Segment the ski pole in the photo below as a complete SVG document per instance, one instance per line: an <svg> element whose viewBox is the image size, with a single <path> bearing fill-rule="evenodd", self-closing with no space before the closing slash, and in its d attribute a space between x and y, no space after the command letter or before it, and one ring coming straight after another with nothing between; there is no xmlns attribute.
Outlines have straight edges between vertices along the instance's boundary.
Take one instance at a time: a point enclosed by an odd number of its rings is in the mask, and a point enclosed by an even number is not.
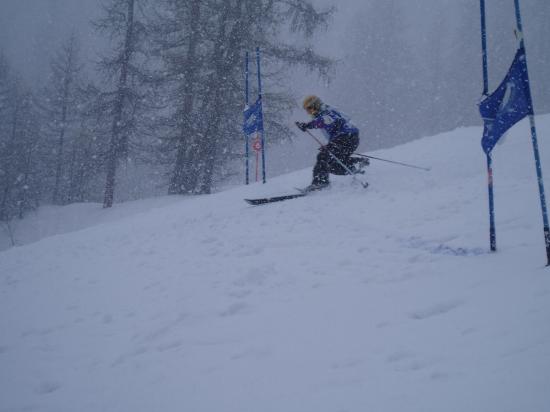
<svg viewBox="0 0 550 412"><path fill-rule="evenodd" d="M365 183L360 180L356 177L356 173L352 172L349 167L348 167L337 157L333 154L330 150L326 149L327 151L337 163L341 165L352 177L352 179L360 184L363 188L367 188L369 184L365 182ZM324 146L320 140L314 135L306 129L305 131L322 147L324 147Z"/></svg>
<svg viewBox="0 0 550 412"><path fill-rule="evenodd" d="M390 160L380 158L372 156L365 155L357 153L353 153L353 155L354 155L367 158L372 159L383 161L400 165L413 168L420 169L426 171L430 171L431 169L432 168L428 168L409 164Z"/></svg>

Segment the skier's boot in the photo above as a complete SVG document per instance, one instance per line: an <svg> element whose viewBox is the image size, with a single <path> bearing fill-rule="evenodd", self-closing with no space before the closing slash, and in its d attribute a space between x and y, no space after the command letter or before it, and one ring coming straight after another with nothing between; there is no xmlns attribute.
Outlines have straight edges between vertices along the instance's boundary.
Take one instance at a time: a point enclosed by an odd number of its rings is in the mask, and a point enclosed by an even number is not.
<svg viewBox="0 0 550 412"><path fill-rule="evenodd" d="M352 171L357 174L363 174L366 172L362 169L370 164L370 163L369 159L365 157L353 157L349 158L352 159L353 163L353 168L351 168Z"/></svg>
<svg viewBox="0 0 550 412"><path fill-rule="evenodd" d="M303 189L303 192L306 193L321 190L328 187L329 186L329 182L313 182L312 184Z"/></svg>

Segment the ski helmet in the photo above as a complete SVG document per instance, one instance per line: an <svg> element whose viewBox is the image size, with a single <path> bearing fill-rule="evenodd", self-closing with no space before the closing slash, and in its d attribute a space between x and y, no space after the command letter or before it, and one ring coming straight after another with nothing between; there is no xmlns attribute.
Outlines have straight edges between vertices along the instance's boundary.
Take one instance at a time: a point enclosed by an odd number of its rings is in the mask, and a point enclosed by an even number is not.
<svg viewBox="0 0 550 412"><path fill-rule="evenodd" d="M315 113L320 111L322 103L321 99L318 97L314 95L310 95L305 98L303 102L303 107L306 111L311 110Z"/></svg>

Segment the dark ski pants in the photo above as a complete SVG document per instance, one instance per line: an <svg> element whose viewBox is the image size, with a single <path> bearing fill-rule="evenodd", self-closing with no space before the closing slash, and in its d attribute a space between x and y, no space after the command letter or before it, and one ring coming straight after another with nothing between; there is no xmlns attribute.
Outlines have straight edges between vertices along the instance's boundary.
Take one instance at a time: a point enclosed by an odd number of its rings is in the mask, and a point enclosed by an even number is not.
<svg viewBox="0 0 550 412"><path fill-rule="evenodd" d="M329 173L337 175L344 175L348 174L345 168L334 159L333 155L341 161L349 169L353 168L354 161L350 157L352 153L356 150L359 144L359 138L358 134L346 134L337 137L321 148L317 157L316 163L313 170L313 184L326 184L329 180Z"/></svg>

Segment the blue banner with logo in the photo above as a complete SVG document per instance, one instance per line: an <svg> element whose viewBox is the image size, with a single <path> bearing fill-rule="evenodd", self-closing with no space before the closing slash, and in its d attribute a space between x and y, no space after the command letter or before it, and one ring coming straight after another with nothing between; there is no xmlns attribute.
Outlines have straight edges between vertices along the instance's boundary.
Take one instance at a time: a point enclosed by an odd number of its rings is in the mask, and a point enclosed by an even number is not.
<svg viewBox="0 0 550 412"><path fill-rule="evenodd" d="M244 114L243 131L246 135L250 135L256 132L263 132L264 129L263 124L263 120L262 103L261 98L258 98L255 103L248 107L244 110Z"/></svg>
<svg viewBox="0 0 550 412"><path fill-rule="evenodd" d="M489 154L503 134L514 125L528 115L532 115L533 111L529 87L525 54L524 48L520 47L517 52L513 62L505 78L496 90L482 101L479 106L479 110L484 122L484 131L481 143L484 151Z"/></svg>

